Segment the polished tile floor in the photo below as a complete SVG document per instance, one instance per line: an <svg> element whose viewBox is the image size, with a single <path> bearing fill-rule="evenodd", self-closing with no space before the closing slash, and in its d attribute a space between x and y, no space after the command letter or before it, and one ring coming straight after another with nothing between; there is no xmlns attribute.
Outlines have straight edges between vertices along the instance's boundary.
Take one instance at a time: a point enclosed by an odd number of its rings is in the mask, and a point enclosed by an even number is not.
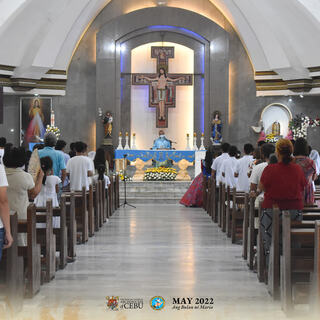
<svg viewBox="0 0 320 320"><path fill-rule="evenodd" d="M272 301L267 292L265 285L258 282L256 274L249 271L241 256L241 246L232 244L202 209L186 208L176 204L138 204L137 209L127 208L118 210L109 221L87 244L77 246L77 262L68 265L66 269L56 273L56 278L51 282L42 286L39 294L33 300L26 300L23 311L18 318L23 319L179 319L268 319L273 317L279 319L285 318L278 303ZM172 301L173 297L213 297L215 307L211 310L179 310L172 310ZM106 296L118 296L122 298L144 298L144 310L109 311L106 306ZM161 311L155 311L150 308L149 303L150 297L161 295L166 299L166 307Z"/></svg>

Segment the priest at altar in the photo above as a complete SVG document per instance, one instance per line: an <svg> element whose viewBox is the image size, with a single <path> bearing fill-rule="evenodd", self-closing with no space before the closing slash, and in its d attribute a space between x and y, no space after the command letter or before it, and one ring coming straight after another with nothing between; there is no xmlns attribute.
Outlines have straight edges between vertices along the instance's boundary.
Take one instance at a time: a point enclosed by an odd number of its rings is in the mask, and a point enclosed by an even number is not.
<svg viewBox="0 0 320 320"><path fill-rule="evenodd" d="M159 133L159 138L158 138L154 141L153 150L166 149L172 149L171 143L172 144L170 140L168 140L165 136L165 132L162 130L160 130Z"/></svg>

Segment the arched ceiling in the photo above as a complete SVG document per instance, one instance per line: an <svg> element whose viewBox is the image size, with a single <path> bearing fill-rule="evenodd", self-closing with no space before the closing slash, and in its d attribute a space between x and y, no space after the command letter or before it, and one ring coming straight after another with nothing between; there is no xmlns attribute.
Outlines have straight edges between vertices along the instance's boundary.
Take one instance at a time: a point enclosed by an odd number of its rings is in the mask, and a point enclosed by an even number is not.
<svg viewBox="0 0 320 320"><path fill-rule="evenodd" d="M169 0L165 1L147 0L142 1L120 0L113 0L124 13L151 6L156 6L158 2L163 2L167 5L192 10L211 18L204 9L204 3L211 1L223 14L235 29L247 51L255 71L273 71L276 76L282 80L303 79L311 79L310 67L320 67L320 0ZM41 79L50 70L67 70L70 60L82 35L97 15L112 0L0 0L0 65L16 67L6 71L15 78ZM128 3L137 3L133 5L128 7Z"/></svg>

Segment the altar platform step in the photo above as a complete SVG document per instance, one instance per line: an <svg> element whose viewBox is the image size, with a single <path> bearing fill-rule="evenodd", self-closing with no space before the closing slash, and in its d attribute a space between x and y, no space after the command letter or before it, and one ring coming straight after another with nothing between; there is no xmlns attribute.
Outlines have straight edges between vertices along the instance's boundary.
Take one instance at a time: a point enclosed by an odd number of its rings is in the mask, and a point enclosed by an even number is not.
<svg viewBox="0 0 320 320"><path fill-rule="evenodd" d="M140 182L136 181L128 181L127 184L127 201L132 204L137 203L178 203L191 184L191 181L159 181L155 182L151 181L147 182L143 181ZM120 202L124 201L124 184L122 181L120 184Z"/></svg>

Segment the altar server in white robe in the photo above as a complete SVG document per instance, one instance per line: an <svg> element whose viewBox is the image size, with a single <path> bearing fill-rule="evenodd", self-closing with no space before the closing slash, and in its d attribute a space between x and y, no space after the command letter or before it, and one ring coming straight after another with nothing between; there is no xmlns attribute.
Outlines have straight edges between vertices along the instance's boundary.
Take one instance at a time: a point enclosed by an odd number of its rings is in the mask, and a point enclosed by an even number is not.
<svg viewBox="0 0 320 320"><path fill-rule="evenodd" d="M212 175L215 176L216 180L216 185L219 186L220 181L224 183L224 179L222 175L221 167L225 160L229 158L229 154L228 153L230 146L228 143L223 143L221 146L222 151L223 153L214 160L212 165L211 167L212 171Z"/></svg>
<svg viewBox="0 0 320 320"><path fill-rule="evenodd" d="M250 165L253 161L253 156L252 154L254 149L252 145L253 144L245 144L244 147L244 156L240 159L238 160L235 171L235 177L237 177L237 185L236 187L237 191L248 192L250 188L250 184L248 174L249 167Z"/></svg>
<svg viewBox="0 0 320 320"><path fill-rule="evenodd" d="M237 179L235 176L235 172L237 164L239 160L236 159L237 151L237 147L235 146L231 146L229 150L229 158L224 161L221 168L222 174L224 178L225 184L231 188L235 188L237 185Z"/></svg>

